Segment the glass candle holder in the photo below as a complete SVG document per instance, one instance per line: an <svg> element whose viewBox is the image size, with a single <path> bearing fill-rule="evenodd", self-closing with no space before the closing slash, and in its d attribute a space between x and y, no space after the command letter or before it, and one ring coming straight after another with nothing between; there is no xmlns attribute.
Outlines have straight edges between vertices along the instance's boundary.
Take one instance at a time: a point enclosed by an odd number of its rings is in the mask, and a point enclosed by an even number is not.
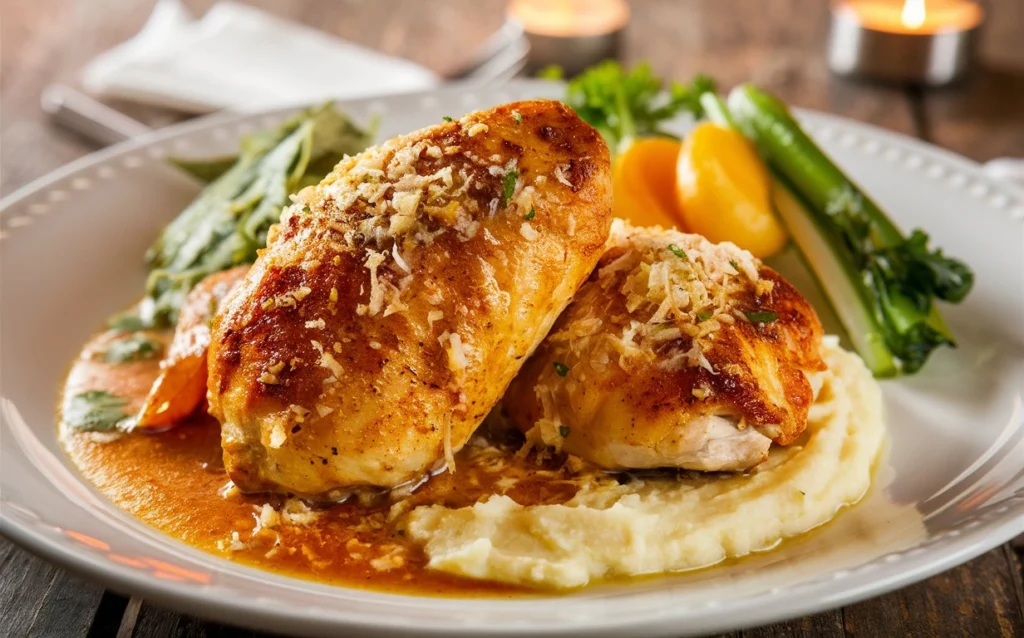
<svg viewBox="0 0 1024 638"><path fill-rule="evenodd" d="M984 21L984 12L980 5L970 0L841 0L832 5L831 34L828 51L829 69L840 75L933 86L946 84L962 78L971 68L979 32Z"/></svg>

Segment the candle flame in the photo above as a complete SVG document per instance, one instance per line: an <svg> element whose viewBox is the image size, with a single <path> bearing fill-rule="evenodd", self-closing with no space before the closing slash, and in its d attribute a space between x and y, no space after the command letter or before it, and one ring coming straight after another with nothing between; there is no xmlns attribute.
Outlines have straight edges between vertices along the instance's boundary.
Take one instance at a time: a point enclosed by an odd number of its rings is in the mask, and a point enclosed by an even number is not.
<svg viewBox="0 0 1024 638"><path fill-rule="evenodd" d="M512 0L508 7L508 15L521 23L527 31L553 36L569 36L592 35L608 33L624 26L629 21L629 8L625 0Z"/></svg>
<svg viewBox="0 0 1024 638"><path fill-rule="evenodd" d="M905 0L901 16L901 20L903 25L911 29L915 29L919 28L925 23L926 13L926 9L925 0Z"/></svg>

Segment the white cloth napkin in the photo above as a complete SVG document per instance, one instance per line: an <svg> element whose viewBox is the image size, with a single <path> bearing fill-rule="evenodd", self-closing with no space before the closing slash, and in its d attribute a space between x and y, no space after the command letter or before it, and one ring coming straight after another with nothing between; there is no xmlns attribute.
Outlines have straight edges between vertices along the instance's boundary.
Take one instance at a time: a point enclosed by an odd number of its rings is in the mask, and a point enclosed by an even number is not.
<svg viewBox="0 0 1024 638"><path fill-rule="evenodd" d="M82 72L85 89L100 96L126 99L192 112L205 112L222 109L252 111L322 100L409 91L434 86L439 80L434 73L409 61L393 58L347 42L328 33L293 23L254 8L229 2L216 3L201 19L195 19L178 0L159 0L147 23L136 36L93 59Z"/></svg>

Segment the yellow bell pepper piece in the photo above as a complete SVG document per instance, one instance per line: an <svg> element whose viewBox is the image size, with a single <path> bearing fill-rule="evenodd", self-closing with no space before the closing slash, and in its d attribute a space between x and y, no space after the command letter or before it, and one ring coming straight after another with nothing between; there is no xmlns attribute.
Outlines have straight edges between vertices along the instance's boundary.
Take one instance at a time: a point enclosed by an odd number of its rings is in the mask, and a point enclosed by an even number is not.
<svg viewBox="0 0 1024 638"><path fill-rule="evenodd" d="M676 165L681 145L678 141L665 138L644 138L634 142L626 150L616 157L613 167L613 177L614 215L628 220L636 225L646 226L657 225L667 228L673 228L682 225L676 199Z"/></svg>
<svg viewBox="0 0 1024 638"><path fill-rule="evenodd" d="M686 230L703 235L712 242L730 241L761 259L779 251L787 243L787 233L773 211L771 200L771 181L767 169L751 144L740 133L703 121L684 140L678 157L676 181L678 203Z"/></svg>

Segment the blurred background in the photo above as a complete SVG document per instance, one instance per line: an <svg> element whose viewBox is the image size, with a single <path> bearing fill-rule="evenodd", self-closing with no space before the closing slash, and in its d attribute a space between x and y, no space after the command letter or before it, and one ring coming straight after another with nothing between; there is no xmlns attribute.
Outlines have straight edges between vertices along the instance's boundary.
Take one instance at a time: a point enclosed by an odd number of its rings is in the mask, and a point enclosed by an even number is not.
<svg viewBox="0 0 1024 638"><path fill-rule="evenodd" d="M765 86L792 104L847 116L935 142L977 160L1024 155L1024 6L1022 0L990 0L979 3L985 16L976 41L977 57L962 79L944 88L924 88L914 83L849 79L830 72L828 51L837 8L852 3L817 0L632 0L615 55L628 64L646 59L661 77L686 81L699 71L715 76L723 89L749 79ZM83 70L101 54L138 34L155 10L156 0L37 0L5 3L0 11L2 75L0 79L0 192L6 194L19 185L81 155L97 144L65 130L56 131L38 105L44 88L56 82L82 89ZM241 3L383 54L415 63L440 77L463 68L502 27L510 7L506 0L263 0ZM151 127L164 126L192 115L177 110L117 98L115 90L102 101ZM265 83L259 52L234 45L217 52L217 61L230 60L236 73ZM566 28L586 29L587 19L616 21L603 0L569 3L577 13ZM199 20L218 3L211 0L176 0L172 3ZM383 89L419 88L425 80L414 67L411 75ZM328 74L333 87L346 81L346 69ZM931 16L941 19L938 9L951 0L932 0ZM532 4L551 8L561 0L543 1ZM117 68L107 69L107 78L123 76ZM273 27L254 36L273 39ZM288 59L287 64L303 64L301 55ZM883 60L900 56L881 50Z"/></svg>

